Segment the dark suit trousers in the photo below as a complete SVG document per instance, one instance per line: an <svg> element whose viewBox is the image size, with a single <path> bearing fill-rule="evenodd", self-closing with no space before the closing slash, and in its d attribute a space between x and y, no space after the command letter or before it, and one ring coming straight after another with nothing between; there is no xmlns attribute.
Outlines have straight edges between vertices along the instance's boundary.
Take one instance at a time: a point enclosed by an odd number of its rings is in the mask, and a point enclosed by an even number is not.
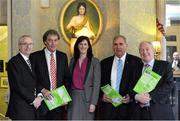
<svg viewBox="0 0 180 121"><path fill-rule="evenodd" d="M100 111L100 119L103 120L125 120L130 119L129 116L130 115L129 112L128 105L124 104L121 105L117 107L115 107L110 103L103 103L102 107L99 108L101 108Z"/></svg>
<svg viewBox="0 0 180 121"><path fill-rule="evenodd" d="M50 111L48 111L45 115L41 115L37 116L40 117L37 119L44 120L65 120L66 118L65 112L66 113L64 109L61 107L58 108Z"/></svg>
<svg viewBox="0 0 180 121"><path fill-rule="evenodd" d="M131 119L134 120L151 120L152 118L151 119L151 114L149 108L150 107L147 107L141 108L137 103L136 108L135 107L133 113L132 111Z"/></svg>

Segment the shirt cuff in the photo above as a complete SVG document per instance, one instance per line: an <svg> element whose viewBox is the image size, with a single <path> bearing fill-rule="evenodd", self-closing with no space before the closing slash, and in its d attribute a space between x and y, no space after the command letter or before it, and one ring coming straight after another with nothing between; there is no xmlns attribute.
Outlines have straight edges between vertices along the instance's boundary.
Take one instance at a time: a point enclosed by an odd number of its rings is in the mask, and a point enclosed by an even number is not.
<svg viewBox="0 0 180 121"><path fill-rule="evenodd" d="M43 96L42 93L38 93L37 97L41 97L43 100Z"/></svg>

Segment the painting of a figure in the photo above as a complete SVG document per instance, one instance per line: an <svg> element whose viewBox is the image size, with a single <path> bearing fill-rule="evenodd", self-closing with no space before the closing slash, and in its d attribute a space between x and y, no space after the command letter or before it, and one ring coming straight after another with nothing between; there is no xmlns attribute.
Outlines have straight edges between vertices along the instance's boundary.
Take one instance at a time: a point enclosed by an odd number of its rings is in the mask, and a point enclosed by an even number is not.
<svg viewBox="0 0 180 121"><path fill-rule="evenodd" d="M76 40L79 36L87 36L90 40L92 45L93 44L98 40L102 30L102 18L101 13L99 9L95 3L89 0L72 0L68 2L64 8L61 13L60 22L60 29L67 43L70 44L70 48L72 49Z"/></svg>
<svg viewBox="0 0 180 121"><path fill-rule="evenodd" d="M77 7L77 11L78 15L72 17L68 25L67 24L67 29L72 33L72 37L77 38L80 36L86 36L90 38L92 41L95 37L95 34L94 34L92 26L87 16L86 15L86 3L84 2L79 2Z"/></svg>

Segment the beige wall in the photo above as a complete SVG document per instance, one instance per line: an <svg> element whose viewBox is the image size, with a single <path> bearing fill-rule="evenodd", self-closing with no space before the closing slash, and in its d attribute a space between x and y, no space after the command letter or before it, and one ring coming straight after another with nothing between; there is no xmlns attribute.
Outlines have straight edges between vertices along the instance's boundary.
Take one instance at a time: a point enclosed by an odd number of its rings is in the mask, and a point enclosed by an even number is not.
<svg viewBox="0 0 180 121"><path fill-rule="evenodd" d="M167 41L167 46L176 46L177 48L177 50L180 54L180 25L175 25L177 26L172 25L174 26L170 26L165 29L167 30L166 33L168 35L176 35L176 39L178 40L175 41Z"/></svg>
<svg viewBox="0 0 180 121"><path fill-rule="evenodd" d="M36 0L25 0L27 1L19 0L13 0L12 9L13 13L12 18L12 27L13 25L12 32L12 42L13 48L12 46L13 55L14 55L18 52L17 47L17 42L19 37L23 34L31 34L35 40L34 51L38 50L43 48L44 46L42 42L42 36L45 31L51 28L59 31L59 18L61 11L63 5L68 1L62 0L50 0L50 8L48 8L44 9L40 8L39 2ZM107 56L112 54L111 46L109 49L109 44L110 46L112 42L111 41L113 37L119 33L119 0L112 0L109 4L109 1L105 0L97 0L96 2L102 11L103 17L103 32L100 37L98 42L93 46L94 55L99 58L101 59ZM59 49L67 53L69 58L70 58L69 45L61 38L60 44L59 45ZM113 10L113 15L112 13Z"/></svg>
<svg viewBox="0 0 180 121"><path fill-rule="evenodd" d="M140 41L145 40L155 40L155 35L156 31L155 30L156 26L155 21L155 0L95 0L102 12L103 18L103 30L98 42L93 46L93 50L96 57L102 59L113 54L112 49L112 40L114 36L120 33L127 37L127 41L129 45L128 52L139 56L137 47ZM59 31L59 18L61 10L64 5L68 0L50 0L50 8L44 9L40 8L39 0L12 0L12 12L11 14L12 18L11 29L11 40L10 46L11 44L12 57L18 53L17 43L20 36L24 34L31 34L35 42L34 51L38 50L43 48L44 46L42 42L42 36L45 31L51 28ZM69 46L62 38L58 48L63 51L67 53L70 59ZM6 106L2 106L0 113L5 114ZM3 96L5 93L3 90Z"/></svg>
<svg viewBox="0 0 180 121"><path fill-rule="evenodd" d="M145 40L155 40L155 1L153 0L96 0L96 1L102 12L103 18L103 30L98 42L93 46L94 55L101 59L108 56L113 54L111 45L113 37L119 33L126 35L129 46L128 52L133 54L138 55L137 47L140 41ZM40 8L39 1L35 0L13 0L12 9L13 13L12 14L12 50L14 56L18 52L17 47L17 41L19 37L23 34L31 34L35 40L34 51L38 50L44 47L42 40L42 36L45 31L51 28L55 29L59 31L59 18L61 11L63 5L68 1L62 0L50 0L50 7L45 9ZM62 38L59 45L59 49L67 53L70 59L69 46Z"/></svg>
<svg viewBox="0 0 180 121"><path fill-rule="evenodd" d="M155 4L155 0L120 0L120 33L126 36L127 38L128 48L128 52L137 55L139 55L138 50L138 45L141 41L145 40L150 41L154 41L156 37L156 23Z"/></svg>

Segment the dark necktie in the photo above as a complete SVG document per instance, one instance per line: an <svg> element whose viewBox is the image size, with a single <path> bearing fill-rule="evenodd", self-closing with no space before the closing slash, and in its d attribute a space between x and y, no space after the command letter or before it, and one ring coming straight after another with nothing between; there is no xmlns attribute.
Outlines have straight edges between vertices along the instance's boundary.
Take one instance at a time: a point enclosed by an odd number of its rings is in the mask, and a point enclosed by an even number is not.
<svg viewBox="0 0 180 121"><path fill-rule="evenodd" d="M148 64L144 64L143 71L141 72L143 72L148 68L150 68L150 65Z"/></svg>
<svg viewBox="0 0 180 121"><path fill-rule="evenodd" d="M32 71L31 64L29 59L26 60L26 61L31 71Z"/></svg>

